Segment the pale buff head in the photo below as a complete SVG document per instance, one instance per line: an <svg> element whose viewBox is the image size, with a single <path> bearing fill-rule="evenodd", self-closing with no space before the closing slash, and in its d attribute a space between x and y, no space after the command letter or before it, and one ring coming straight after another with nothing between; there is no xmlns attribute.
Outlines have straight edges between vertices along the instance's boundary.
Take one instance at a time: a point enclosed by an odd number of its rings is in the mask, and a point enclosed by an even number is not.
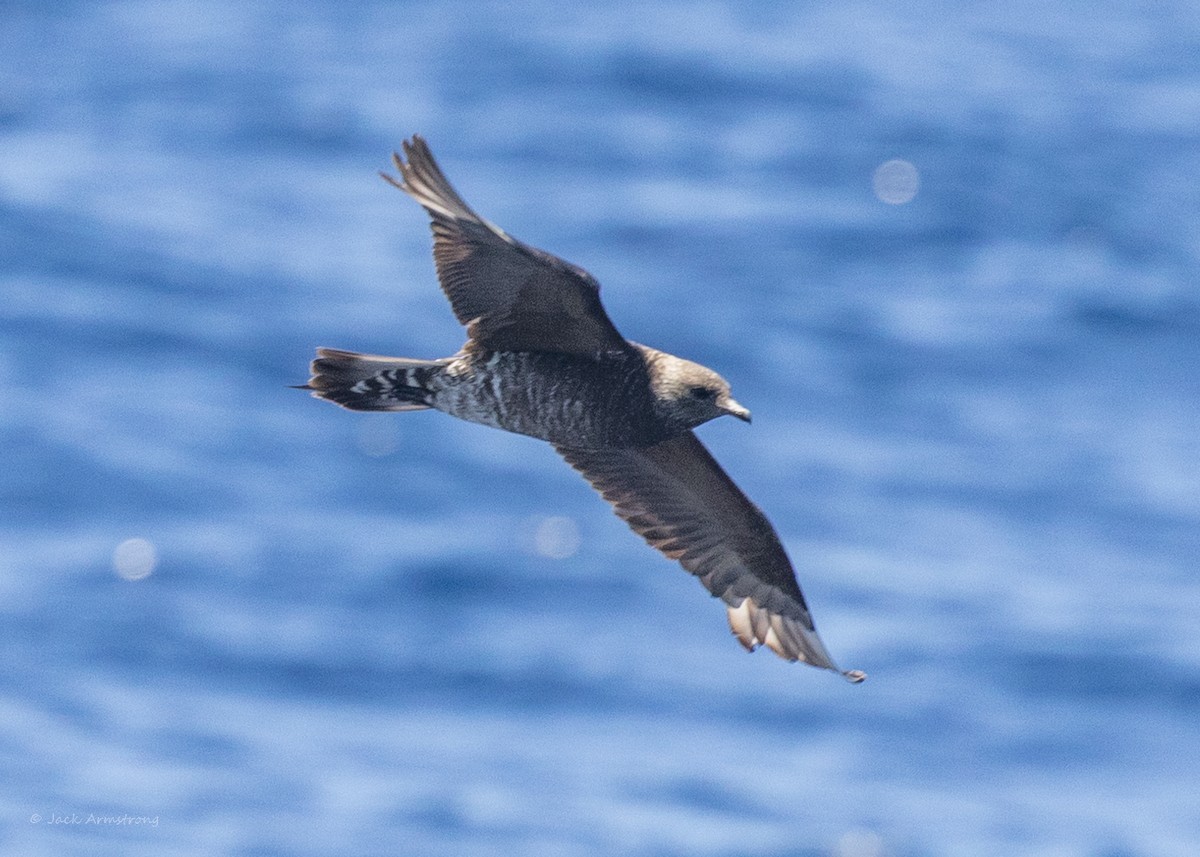
<svg viewBox="0 0 1200 857"><path fill-rule="evenodd" d="M699 364L658 351L649 361L651 385L659 412L669 420L689 429L723 415L730 415L747 422L751 420L750 412L733 399L728 382L717 373Z"/></svg>

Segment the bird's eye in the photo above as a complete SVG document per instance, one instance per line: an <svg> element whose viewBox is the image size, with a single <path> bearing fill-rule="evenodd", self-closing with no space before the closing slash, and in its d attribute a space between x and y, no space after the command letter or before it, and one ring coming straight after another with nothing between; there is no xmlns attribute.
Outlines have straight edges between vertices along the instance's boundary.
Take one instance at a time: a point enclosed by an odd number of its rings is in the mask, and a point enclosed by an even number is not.
<svg viewBox="0 0 1200 857"><path fill-rule="evenodd" d="M698 400L708 400L713 399L716 395L716 390L708 387L698 386L692 386L688 392L691 397Z"/></svg>

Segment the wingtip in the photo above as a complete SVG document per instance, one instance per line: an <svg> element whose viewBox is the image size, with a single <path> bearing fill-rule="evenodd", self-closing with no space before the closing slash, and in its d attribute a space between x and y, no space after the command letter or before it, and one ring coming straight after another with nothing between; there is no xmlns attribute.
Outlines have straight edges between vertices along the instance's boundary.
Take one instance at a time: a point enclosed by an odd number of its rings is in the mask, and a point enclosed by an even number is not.
<svg viewBox="0 0 1200 857"><path fill-rule="evenodd" d="M773 614L747 596L735 606L726 605L730 631L747 652L754 652L760 645L764 645L783 659L793 662L801 662L838 673L851 683L861 683L867 678L866 674L859 670L842 670L834 664L814 630L798 630L781 616Z"/></svg>
<svg viewBox="0 0 1200 857"><path fill-rule="evenodd" d="M393 186L401 190L408 192L407 180L414 154L420 157L430 156L428 146L424 138L419 134L414 134L401 142L401 152L392 151L391 160L393 165L399 174L399 178L383 171L379 171L380 177Z"/></svg>
<svg viewBox="0 0 1200 857"><path fill-rule="evenodd" d="M477 221L505 237L498 229L482 220L459 195L442 172L424 138L418 133L401 142L400 152L392 152L392 162L399 176L380 173L386 182L403 191L419 203L434 218Z"/></svg>
<svg viewBox="0 0 1200 857"><path fill-rule="evenodd" d="M378 175L386 182L397 189L404 190L404 184L402 179L398 179L394 176L382 170L378 171Z"/></svg>
<svg viewBox="0 0 1200 857"><path fill-rule="evenodd" d="M425 158L433 159L427 143L422 135L413 133L408 139L402 141L401 147L404 155L404 161L411 162L415 154L418 159ZM393 159L399 169L404 168L398 153L393 153Z"/></svg>

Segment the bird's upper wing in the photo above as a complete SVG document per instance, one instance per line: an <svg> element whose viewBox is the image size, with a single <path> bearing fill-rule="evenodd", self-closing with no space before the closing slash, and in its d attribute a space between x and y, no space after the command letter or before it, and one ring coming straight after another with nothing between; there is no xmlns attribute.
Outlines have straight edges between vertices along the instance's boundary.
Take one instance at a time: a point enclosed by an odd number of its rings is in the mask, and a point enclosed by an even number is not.
<svg viewBox="0 0 1200 857"><path fill-rule="evenodd" d="M616 513L649 543L699 578L703 586L726 603L731 629L748 650L764 643L783 658L839 671L818 635L789 560L770 522L733 482L691 431L656 445L632 448L580 449L557 447L558 452L612 504ZM852 681L862 681L862 673L853 670L842 674Z"/></svg>
<svg viewBox="0 0 1200 857"><path fill-rule="evenodd" d="M449 184L420 135L403 143L404 157L392 155L401 180L382 174L385 179L414 198L429 212L434 240L434 257L440 282L458 320L467 327L470 338L491 350L518 351L542 351L579 354L626 349L627 345L601 306L598 282L585 271L539 249L521 243L476 214Z"/></svg>

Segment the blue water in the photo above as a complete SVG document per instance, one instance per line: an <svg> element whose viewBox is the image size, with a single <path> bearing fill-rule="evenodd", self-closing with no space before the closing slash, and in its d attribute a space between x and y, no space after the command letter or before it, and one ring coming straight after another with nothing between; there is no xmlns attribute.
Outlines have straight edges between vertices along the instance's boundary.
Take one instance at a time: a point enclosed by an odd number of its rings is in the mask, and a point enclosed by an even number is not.
<svg viewBox="0 0 1200 857"><path fill-rule="evenodd" d="M1194 3L791 3L263 3L6 3L0 15L0 627L0 852L17 855L724 855L1140 857L1200 854L1200 295L1200 17ZM463 336L435 285L423 213L374 175L411 132L424 133L452 179L486 218L593 271L624 334L721 370L756 422L717 421L699 434L780 529L831 653L872 676L862 687L735 645L718 601L636 539L545 445L431 414L352 415L294 391L317 344L430 358L453 352ZM886 204L872 190L876 168L896 158L914 166L921 184L911 202Z"/></svg>

